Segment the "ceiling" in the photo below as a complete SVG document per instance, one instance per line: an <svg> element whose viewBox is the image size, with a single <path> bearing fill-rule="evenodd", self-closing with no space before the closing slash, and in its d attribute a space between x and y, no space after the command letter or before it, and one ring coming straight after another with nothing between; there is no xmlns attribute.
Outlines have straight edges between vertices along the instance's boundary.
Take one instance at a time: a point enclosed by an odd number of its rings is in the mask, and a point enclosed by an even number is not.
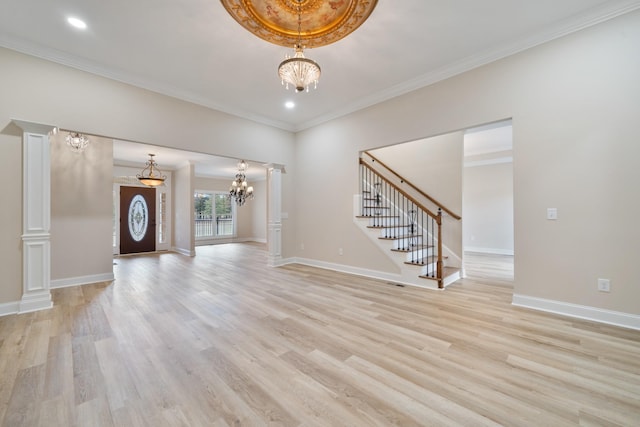
<svg viewBox="0 0 640 427"><path fill-rule="evenodd" d="M229 185L237 172L238 159L215 156L207 154L187 151L127 141L113 140L113 149L114 165L141 168L149 158L148 153L155 154L155 160L162 171L176 170L189 162L193 164L196 176L222 179L228 179ZM249 167L245 174L249 182L266 180L266 168L259 162L247 160Z"/></svg>
<svg viewBox="0 0 640 427"><path fill-rule="evenodd" d="M300 93L284 89L277 76L277 66L292 49L270 43L250 33L228 14L220 0L121 0L99 1L73 0L1 0L0 5L0 45L5 47L290 131L298 131L399 95L627 12L640 8L640 0L404 0L400 1L380 0L367 21L343 39L325 46L305 50L305 54L320 64L322 72L318 89ZM73 28L66 23L68 15L80 18L88 24L86 31ZM292 110L285 107L287 100L296 103ZM169 162L156 152L158 163Z"/></svg>

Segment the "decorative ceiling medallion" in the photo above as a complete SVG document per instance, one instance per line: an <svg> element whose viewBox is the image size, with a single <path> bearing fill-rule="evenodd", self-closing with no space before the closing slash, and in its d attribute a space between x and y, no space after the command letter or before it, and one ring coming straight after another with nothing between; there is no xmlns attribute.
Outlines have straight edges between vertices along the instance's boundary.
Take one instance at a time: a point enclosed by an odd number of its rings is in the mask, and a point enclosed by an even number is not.
<svg viewBox="0 0 640 427"><path fill-rule="evenodd" d="M301 34L302 44L308 48L328 45L343 38L358 28L369 16L377 4L377 0L303 0L299 2L295 0L221 0L221 2L232 17L245 28L258 37L275 44L288 47L294 46L298 41L298 6L301 12Z"/></svg>

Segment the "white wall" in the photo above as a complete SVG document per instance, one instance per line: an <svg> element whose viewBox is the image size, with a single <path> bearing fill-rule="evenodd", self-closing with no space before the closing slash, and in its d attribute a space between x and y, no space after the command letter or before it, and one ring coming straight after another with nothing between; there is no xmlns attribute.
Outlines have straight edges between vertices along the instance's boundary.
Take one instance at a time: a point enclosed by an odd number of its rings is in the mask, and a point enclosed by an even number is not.
<svg viewBox="0 0 640 427"><path fill-rule="evenodd" d="M195 189L194 183L195 179L194 172L195 168L192 163L188 163L174 170L174 178L172 187L173 193L173 240L173 245L172 250L179 252L186 255L195 256L194 219L194 208L193 197Z"/></svg>
<svg viewBox="0 0 640 427"><path fill-rule="evenodd" d="M113 277L112 262L112 169L113 146L112 140L91 136L89 145L84 152L78 153L71 151L65 142L66 132L61 132L50 138L51 148L51 275L52 287L106 280ZM93 248L88 252L87 247Z"/></svg>
<svg viewBox="0 0 640 427"><path fill-rule="evenodd" d="M453 132L447 134L391 146L369 151L378 159L394 171L455 214L460 215L462 211L462 176L464 132ZM453 218L447 214L443 213L442 241L445 246L460 259L462 259L462 222ZM438 206L425 201L425 206L433 212L437 213ZM423 199L407 190L419 200Z"/></svg>
<svg viewBox="0 0 640 427"><path fill-rule="evenodd" d="M267 191L268 191L266 179L261 181L254 181L252 184L254 188L254 198L251 202L251 233L246 236L251 240L259 242L267 242Z"/></svg>
<svg viewBox="0 0 640 427"><path fill-rule="evenodd" d="M239 118L186 102L9 50L0 47L0 91L2 98L0 105L0 157L2 164L0 175L6 183L16 183L3 194L3 206L10 206L2 214L0 225L0 267L3 277L0 287L0 304L18 301L22 293L22 245L21 241L22 195L21 183L22 167L21 131L11 124L12 119L48 124L89 134L107 136L112 138L139 142L237 158L260 158L266 163L285 164L289 173L283 176L283 209L293 211L294 200L289 195L293 193L295 166L289 166L293 162L295 137L292 133ZM295 218L290 218L282 229L283 256L292 256L295 245ZM81 103L59 102L76 93L83 98Z"/></svg>
<svg viewBox="0 0 640 427"><path fill-rule="evenodd" d="M624 313L640 314L640 272L635 267L634 256L640 252L640 228L636 225L640 212L640 197L636 196L640 173L636 163L640 155L636 122L640 114L640 54L640 12L637 11L568 36L299 133L296 155L298 236L306 241L303 256L310 253L319 260L357 267L384 270L389 268L384 257L357 235L347 208L350 199L357 191L357 156L359 151L469 128L486 123L513 118L515 258L515 293L523 296ZM343 258L335 257L336 247L347 239L354 242L355 251L345 251ZM598 293L596 285L598 277L611 279L611 293ZM558 207L558 221L546 221L546 207ZM320 225L324 232L311 233L307 230Z"/></svg>
<svg viewBox="0 0 640 427"><path fill-rule="evenodd" d="M3 183L2 206L0 213L0 269L0 313L2 313L2 304L20 301L22 294L22 223L22 145L21 140L23 131L13 124L4 123L0 128L9 125L0 134L0 179ZM4 103L0 103L0 109Z"/></svg>
<svg viewBox="0 0 640 427"><path fill-rule="evenodd" d="M463 198L463 243L465 251L510 255L514 255L513 192L513 165L511 161L507 163L482 164L474 166L465 166L464 171Z"/></svg>
<svg viewBox="0 0 640 427"><path fill-rule="evenodd" d="M287 166L283 176L282 211L290 214L283 223L283 258L298 256L360 268L389 271L395 268L353 225L353 195L357 193L359 151L438 135L504 119L513 118L514 158L515 291L518 295L640 315L640 276L633 259L640 251L640 198L635 197L640 176L636 121L640 114L640 10L607 22L307 130L293 134L4 49L0 49L0 137L4 182L18 181L21 161L20 134L7 126L13 118L117 138L240 158L258 158ZM21 292L21 253L20 234L21 194L14 187L3 195L11 210L0 224L0 270L4 274L0 297L15 301ZM598 276L611 279L611 293L600 293L595 289ZM547 207L558 207L559 220L549 222L545 217ZM59 102L75 92L83 96L82 104Z"/></svg>

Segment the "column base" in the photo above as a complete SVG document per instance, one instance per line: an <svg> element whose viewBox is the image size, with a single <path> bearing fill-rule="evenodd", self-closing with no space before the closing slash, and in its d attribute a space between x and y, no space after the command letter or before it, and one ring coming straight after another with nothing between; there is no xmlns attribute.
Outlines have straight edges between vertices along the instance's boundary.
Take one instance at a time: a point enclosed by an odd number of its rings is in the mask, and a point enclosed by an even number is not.
<svg viewBox="0 0 640 427"><path fill-rule="evenodd" d="M52 308L53 304L50 291L46 290L46 291L33 292L28 294L23 295L19 308L19 313L26 313L46 309Z"/></svg>

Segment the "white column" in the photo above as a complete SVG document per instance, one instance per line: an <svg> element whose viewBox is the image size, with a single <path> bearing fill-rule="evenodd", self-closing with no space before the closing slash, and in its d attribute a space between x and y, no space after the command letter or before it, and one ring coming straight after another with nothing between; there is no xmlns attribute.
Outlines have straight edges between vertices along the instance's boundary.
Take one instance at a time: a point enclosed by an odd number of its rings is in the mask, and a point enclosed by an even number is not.
<svg viewBox="0 0 640 427"><path fill-rule="evenodd" d="M23 263L23 293L19 309L21 313L44 309L52 307L50 288L50 224L51 220L50 205L50 147L48 134L55 127L13 120L15 124L23 130L23 228L22 241Z"/></svg>
<svg viewBox="0 0 640 427"><path fill-rule="evenodd" d="M281 185L281 175L284 169L284 165L272 164L267 164L268 176L268 207L267 211L268 215L268 253L269 251L268 262L269 266L275 266L279 265L282 259L282 217L281 196L282 192Z"/></svg>

